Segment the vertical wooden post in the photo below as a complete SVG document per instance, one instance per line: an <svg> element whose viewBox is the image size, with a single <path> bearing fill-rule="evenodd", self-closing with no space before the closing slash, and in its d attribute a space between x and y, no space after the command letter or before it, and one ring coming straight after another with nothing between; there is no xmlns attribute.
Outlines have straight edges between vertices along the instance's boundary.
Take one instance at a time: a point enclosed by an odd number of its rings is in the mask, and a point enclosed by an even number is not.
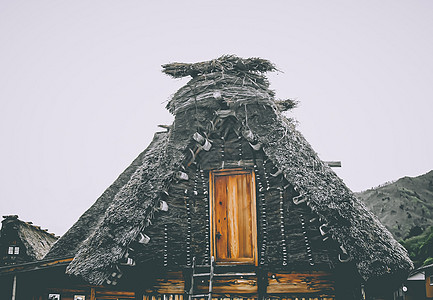
<svg viewBox="0 0 433 300"><path fill-rule="evenodd" d="M12 291L12 298L10 299L15 300L16 298L16 291L17 277L15 274L13 278Z"/></svg>
<svg viewBox="0 0 433 300"><path fill-rule="evenodd" d="M193 271L192 267L184 267L182 271L184 283L184 290L183 299L185 300L189 299L190 293L192 292L193 284L192 280L193 276ZM195 263L195 258L193 261L194 265Z"/></svg>
<svg viewBox="0 0 433 300"><path fill-rule="evenodd" d="M268 277L268 272L262 268L258 268L256 274L257 274L258 294L258 299L261 300L265 299L266 295L267 295Z"/></svg>
<svg viewBox="0 0 433 300"><path fill-rule="evenodd" d="M90 291L90 300L96 300L96 296L95 289L93 286Z"/></svg>

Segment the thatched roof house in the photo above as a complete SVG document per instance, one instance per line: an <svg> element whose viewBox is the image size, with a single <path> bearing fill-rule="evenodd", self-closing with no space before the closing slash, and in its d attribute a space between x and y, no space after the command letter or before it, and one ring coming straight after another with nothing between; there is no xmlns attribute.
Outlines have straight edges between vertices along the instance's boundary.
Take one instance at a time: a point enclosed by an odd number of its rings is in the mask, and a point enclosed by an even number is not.
<svg viewBox="0 0 433 300"><path fill-rule="evenodd" d="M40 260L45 256L58 238L53 234L45 230L38 226L33 225L31 222L25 222L19 219L17 215L9 215L7 216L3 216L2 227L0 233L0 251L1 255L0 260L0 266Z"/></svg>
<svg viewBox="0 0 433 300"><path fill-rule="evenodd" d="M294 125L282 112L293 107L293 101L276 101L263 72L277 70L271 62L257 58L243 59L233 56L225 56L215 60L193 64L174 63L163 66L163 72L175 78L191 76L191 80L174 95L166 107L176 118L166 132L158 132L149 146L81 217L74 225L53 247L45 258L75 257L66 269L68 274L78 276L93 284L117 284L121 273L137 272L150 278L144 290L152 290L152 284L162 273L188 269L195 264L208 266L212 257L216 258L216 266L231 266L255 271L254 284L245 293L249 295L284 294L286 298L294 293L333 296L337 294L347 299L358 293L363 285L375 292L375 286L391 283L398 284L405 278L412 265L406 251L352 193L341 180L318 156ZM280 275L289 274L304 274L305 289L293 289L293 281L288 280L285 285L277 282ZM330 276L315 282L319 273ZM189 283L185 278L182 285L185 290ZM231 293L219 286L221 293Z"/></svg>

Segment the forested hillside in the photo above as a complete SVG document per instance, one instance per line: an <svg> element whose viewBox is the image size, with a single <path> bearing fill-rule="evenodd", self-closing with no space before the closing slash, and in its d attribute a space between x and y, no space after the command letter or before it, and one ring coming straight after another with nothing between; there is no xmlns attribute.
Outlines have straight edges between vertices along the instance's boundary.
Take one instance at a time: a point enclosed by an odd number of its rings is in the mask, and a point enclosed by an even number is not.
<svg viewBox="0 0 433 300"><path fill-rule="evenodd" d="M423 175L416 177L405 177L398 180L357 194L358 197L364 201L367 206L380 220L402 244L407 250L416 267L433 263L433 170Z"/></svg>
<svg viewBox="0 0 433 300"><path fill-rule="evenodd" d="M433 225L433 170L423 175L416 177L404 177L392 183L390 183L356 194L391 232L398 240L407 238L413 235L419 234L427 228Z"/></svg>

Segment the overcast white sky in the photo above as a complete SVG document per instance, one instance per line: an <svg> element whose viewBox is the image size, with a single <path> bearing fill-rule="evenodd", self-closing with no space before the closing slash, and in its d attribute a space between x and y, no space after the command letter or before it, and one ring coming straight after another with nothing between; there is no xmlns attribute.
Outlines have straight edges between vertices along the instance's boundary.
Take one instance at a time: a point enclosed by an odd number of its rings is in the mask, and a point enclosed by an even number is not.
<svg viewBox="0 0 433 300"><path fill-rule="evenodd" d="M173 118L164 108L164 103L186 80L174 80L161 73L161 64L172 62L195 62L212 59L227 54L268 58L285 73L270 74L271 86L280 98L297 98L301 105L292 113L299 122L299 128L323 160L342 160L343 168L335 170L352 190L359 191L404 176L416 176L433 169L432 115L433 111L433 1L376 1L232 1L109 1L73 0L68 1L0 0L0 215L16 214L59 235L63 234L149 143L159 124L170 124Z"/></svg>

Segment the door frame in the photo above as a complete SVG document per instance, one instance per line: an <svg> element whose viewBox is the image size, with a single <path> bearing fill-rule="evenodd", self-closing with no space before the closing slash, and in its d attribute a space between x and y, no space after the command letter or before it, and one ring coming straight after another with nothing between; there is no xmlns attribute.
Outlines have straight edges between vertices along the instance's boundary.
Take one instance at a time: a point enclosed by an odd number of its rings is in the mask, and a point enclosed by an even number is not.
<svg viewBox="0 0 433 300"><path fill-rule="evenodd" d="M258 266L257 231L257 219L255 175L254 170L250 169L238 168L234 168L232 169L227 169L209 170L209 198L210 206L209 204L210 228L211 256L215 257L216 264L233 265L245 264ZM252 260L244 261L241 260L237 261L223 261L218 262L216 258L216 251L215 230L216 226L215 221L215 199L214 194L215 180L215 176L222 175L242 175L245 174L251 174L251 216L252 224L251 228L252 250L253 256Z"/></svg>

